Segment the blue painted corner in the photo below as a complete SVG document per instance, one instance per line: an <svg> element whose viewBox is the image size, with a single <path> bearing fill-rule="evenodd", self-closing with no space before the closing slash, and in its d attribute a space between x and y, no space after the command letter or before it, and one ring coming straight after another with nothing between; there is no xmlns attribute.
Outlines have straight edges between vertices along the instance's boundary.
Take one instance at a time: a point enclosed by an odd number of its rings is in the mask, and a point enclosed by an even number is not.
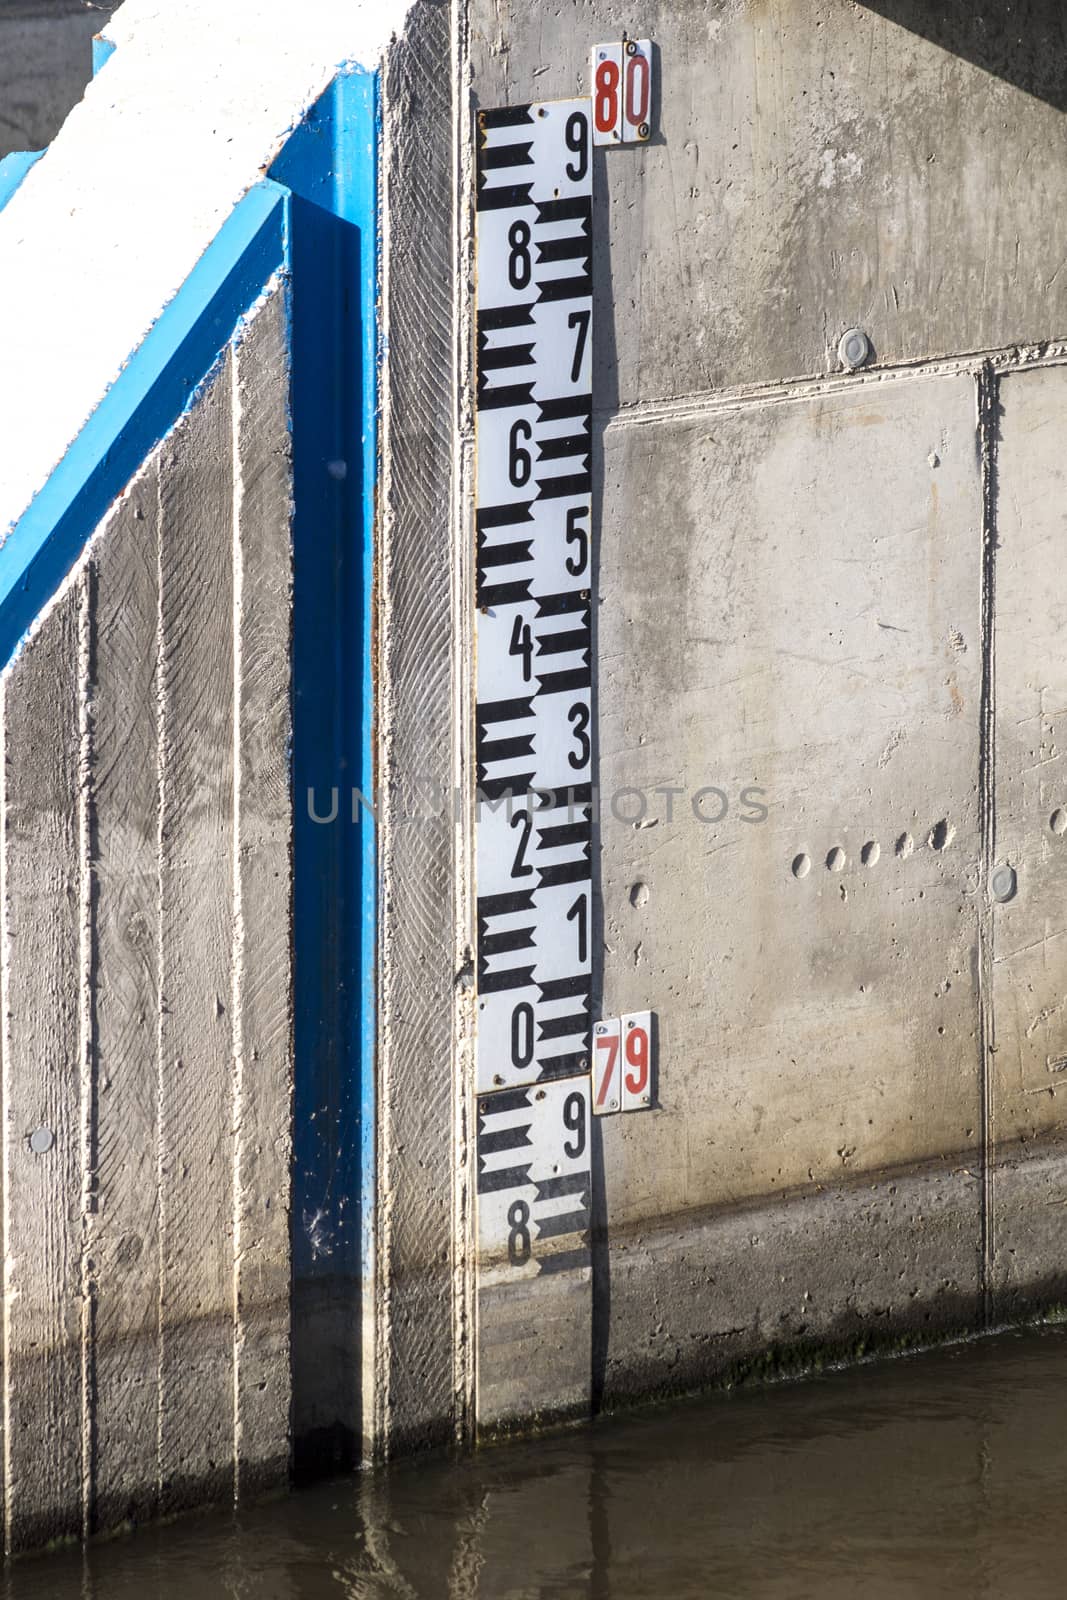
<svg viewBox="0 0 1067 1600"><path fill-rule="evenodd" d="M93 36L92 43L92 75L96 76L115 51L116 45L103 34Z"/></svg>
<svg viewBox="0 0 1067 1600"><path fill-rule="evenodd" d="M0 159L0 212L17 190L31 168L43 155L44 150L34 152L14 152Z"/></svg>
<svg viewBox="0 0 1067 1600"><path fill-rule="evenodd" d="M287 193L282 187L264 179L244 197L126 366L0 549L0 666L10 660L31 624L69 572L90 535L154 447L182 413L191 396L274 271L287 260Z"/></svg>

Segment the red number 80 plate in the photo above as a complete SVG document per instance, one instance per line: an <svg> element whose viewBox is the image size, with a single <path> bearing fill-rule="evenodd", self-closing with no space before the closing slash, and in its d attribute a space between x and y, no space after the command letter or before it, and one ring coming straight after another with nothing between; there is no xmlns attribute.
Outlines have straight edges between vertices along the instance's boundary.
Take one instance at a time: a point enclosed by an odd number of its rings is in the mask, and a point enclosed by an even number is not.
<svg viewBox="0 0 1067 1600"><path fill-rule="evenodd" d="M625 40L594 47L592 56L593 142L598 145L647 142L651 135L652 119L652 46L650 40Z"/></svg>

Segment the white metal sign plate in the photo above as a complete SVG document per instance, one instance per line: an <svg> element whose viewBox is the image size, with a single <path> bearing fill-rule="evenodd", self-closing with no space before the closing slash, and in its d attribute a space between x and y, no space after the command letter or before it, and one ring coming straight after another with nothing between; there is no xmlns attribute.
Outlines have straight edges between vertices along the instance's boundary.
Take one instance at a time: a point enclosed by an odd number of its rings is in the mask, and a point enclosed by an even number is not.
<svg viewBox="0 0 1067 1600"><path fill-rule="evenodd" d="M589 1079L585 1077L497 1093L479 1098L477 1126L479 1230L479 1283L482 1290L496 1283L589 1268L591 1177L589 1122Z"/></svg>
<svg viewBox="0 0 1067 1600"><path fill-rule="evenodd" d="M621 1110L621 1083L622 1071L620 1057L621 1027L619 1018L597 1022L593 1036L592 1098L594 1115L610 1114Z"/></svg>
<svg viewBox="0 0 1067 1600"><path fill-rule="evenodd" d="M592 53L592 79L593 139L596 146L647 142L651 136L652 117L653 61L651 40L625 40L595 46Z"/></svg>
<svg viewBox="0 0 1067 1600"><path fill-rule="evenodd" d="M574 100L480 112L477 187L477 539L476 820L478 1033L476 1050L478 1311L477 1408L480 1428L491 1429L510 1420L517 1405L564 1416L588 1410L591 1376L590 1132L592 699L591 616L592 145L589 100Z"/></svg>
<svg viewBox="0 0 1067 1600"><path fill-rule="evenodd" d="M479 793L476 840L479 934L477 1092L577 1075L588 1070L590 1013L591 823L591 609L590 605L592 225L590 102L577 99L480 113L477 266L477 778Z"/></svg>
<svg viewBox="0 0 1067 1600"><path fill-rule="evenodd" d="M647 1010L598 1021L593 1032L592 1107L594 1115L650 1109L653 1105L654 1083L655 1016Z"/></svg>

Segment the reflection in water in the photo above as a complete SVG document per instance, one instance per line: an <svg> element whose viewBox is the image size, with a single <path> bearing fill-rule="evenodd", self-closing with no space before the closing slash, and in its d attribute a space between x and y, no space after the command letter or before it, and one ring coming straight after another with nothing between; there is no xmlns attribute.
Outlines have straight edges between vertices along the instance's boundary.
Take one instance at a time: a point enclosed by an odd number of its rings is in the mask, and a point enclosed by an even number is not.
<svg viewBox="0 0 1067 1600"><path fill-rule="evenodd" d="M1047 1328L801 1383L654 1408L532 1443L489 1449L470 1459L423 1461L306 1491L235 1518L212 1514L75 1553L24 1560L0 1584L3 1600L381 1600L769 1600L909 1600L914 1597L1058 1600L1067 1590L1067 1426L1067 1329Z"/></svg>

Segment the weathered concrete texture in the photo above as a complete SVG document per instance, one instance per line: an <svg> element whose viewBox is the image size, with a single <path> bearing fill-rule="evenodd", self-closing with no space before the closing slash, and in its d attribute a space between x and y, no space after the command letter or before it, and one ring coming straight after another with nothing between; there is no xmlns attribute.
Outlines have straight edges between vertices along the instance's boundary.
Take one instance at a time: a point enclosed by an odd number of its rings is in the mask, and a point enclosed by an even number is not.
<svg viewBox="0 0 1067 1600"><path fill-rule="evenodd" d="M926 1167L819 1186L814 1191L659 1219L648 1225L613 1230L610 1277L601 1289L610 1295L612 1334L605 1353L602 1381L606 1403L683 1390L747 1375L795 1371L828 1358L848 1359L873 1348L929 1342L943 1335L973 1331L979 1324L981 1262L977 1221L981 1185L977 1167L946 1160Z"/></svg>
<svg viewBox="0 0 1067 1600"><path fill-rule="evenodd" d="M1059 1087L1064 996L1062 714L1060 529L1063 366L1033 364L1067 324L1055 213L1064 107L1062 7L924 7L910 0L685 0L632 15L613 0L571 5L472 0L473 89L483 107L589 91L589 47L629 30L652 35L660 53L653 142L599 157L594 221L598 527L597 608L602 901L601 1015L653 1007L660 1027L656 1110L602 1121L603 1208L594 1237L594 1392L606 1399L709 1380L777 1345L846 1346L870 1332L921 1337L1028 1311L1065 1295L1058 1220L1067 1184ZM838 335L857 323L886 373L836 378ZM1007 861L1020 875L1015 899L993 903L990 872ZM988 364L967 353L1001 348Z"/></svg>
<svg viewBox="0 0 1067 1600"><path fill-rule="evenodd" d="M288 743L290 610L288 392L284 290L276 287L183 418L94 537L74 574L2 679L2 916L5 1304L4 1334L5 1524L10 1551L285 1478L288 1469L289 1142L292 1070Z"/></svg>
<svg viewBox="0 0 1067 1600"><path fill-rule="evenodd" d="M994 737L992 862L1015 870L1018 890L1010 901L991 904L990 1137L1014 1158L993 1174L993 1228L990 1242L994 1281L1001 1301L1012 1302L1034 1282L1056 1298L1063 1298L1067 1275L1062 1259L1062 1210L1067 1201L1067 1167L1062 1154L1067 1066L1067 669L1063 636L1067 618L1067 584L1062 561L1063 507L1067 476L1061 440L1067 407L1067 368L1055 366L1002 377L996 396L999 434L995 462L995 617L990 666Z"/></svg>
<svg viewBox="0 0 1067 1600"><path fill-rule="evenodd" d="M604 1124L606 1180L612 1226L932 1157L971 1158L979 1145L979 1062L973 977L977 920L982 480L975 445L975 378L963 374L865 385L795 401L728 407L687 420L611 425L604 440L599 633L605 1015L651 1007L659 1012L662 1069L655 1115L612 1119ZM639 802L626 788L645 792L648 813L634 825ZM673 802L650 791L673 785Z"/></svg>
<svg viewBox="0 0 1067 1600"><path fill-rule="evenodd" d="M454 940L458 844L452 811L457 676L463 657L452 647L464 624L457 621L452 541L456 347L454 187L456 181L453 8L443 0L415 8L405 36L389 53L383 80L383 333L388 350L384 389L382 507L379 565L378 789L380 793L378 1203L374 1304L377 1326L371 1372L374 1447L395 1451L452 1438L464 1401L454 1388L455 1327L453 1255L455 979L461 963Z"/></svg>
<svg viewBox="0 0 1067 1600"><path fill-rule="evenodd" d="M1055 67L1067 47L1067 27L1058 0L1008 8L885 0L873 7L846 0L651 0L638 15L617 0L529 5L528 0L474 0L472 40L475 94L483 106L589 93L589 48L628 31L651 35L659 50L654 139L647 147L606 152L598 173L601 242L595 311L598 406L605 406L833 370L838 336L856 322L869 332L879 362L892 363L1049 338L1067 328L1067 292L1057 216L1062 144L1061 79Z"/></svg>

